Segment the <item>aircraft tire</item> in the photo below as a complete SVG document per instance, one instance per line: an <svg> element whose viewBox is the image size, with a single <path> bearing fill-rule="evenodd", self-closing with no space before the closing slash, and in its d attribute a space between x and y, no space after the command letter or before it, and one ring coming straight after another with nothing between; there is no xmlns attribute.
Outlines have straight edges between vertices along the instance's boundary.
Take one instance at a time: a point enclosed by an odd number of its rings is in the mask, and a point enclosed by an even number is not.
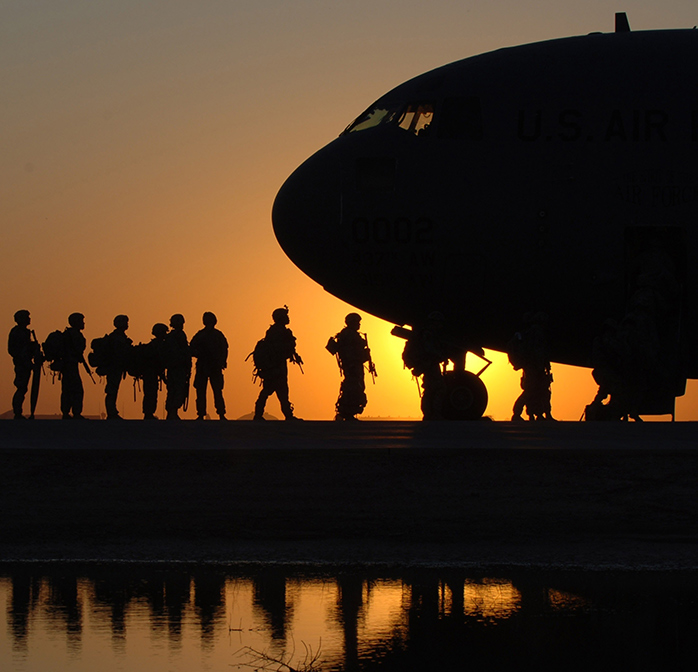
<svg viewBox="0 0 698 672"><path fill-rule="evenodd" d="M444 374L446 392L443 407L443 415L446 420L479 420L483 415L486 409L488 401L488 393L485 385L479 377L468 371L451 371Z"/></svg>

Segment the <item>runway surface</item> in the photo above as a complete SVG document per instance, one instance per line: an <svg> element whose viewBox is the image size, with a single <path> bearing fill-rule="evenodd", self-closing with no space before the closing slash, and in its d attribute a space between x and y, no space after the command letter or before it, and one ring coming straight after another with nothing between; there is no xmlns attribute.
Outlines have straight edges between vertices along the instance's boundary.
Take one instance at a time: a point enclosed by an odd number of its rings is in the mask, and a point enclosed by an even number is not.
<svg viewBox="0 0 698 672"><path fill-rule="evenodd" d="M510 565L598 568L698 568L698 423L547 423L297 422L99 422L0 422L0 560L59 560L185 561L487 566Z"/></svg>

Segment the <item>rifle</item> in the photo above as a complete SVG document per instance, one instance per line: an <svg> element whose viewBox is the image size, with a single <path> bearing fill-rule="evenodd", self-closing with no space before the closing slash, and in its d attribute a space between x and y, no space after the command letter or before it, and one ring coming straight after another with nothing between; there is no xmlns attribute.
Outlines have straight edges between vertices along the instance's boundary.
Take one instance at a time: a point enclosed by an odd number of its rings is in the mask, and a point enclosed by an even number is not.
<svg viewBox="0 0 698 672"><path fill-rule="evenodd" d="M367 334L362 334L363 337L366 343L366 347L368 351L368 371L372 378L373 385L375 385L375 380L378 376L376 368L374 363L372 360L369 347L368 342Z"/></svg>
<svg viewBox="0 0 698 672"><path fill-rule="evenodd" d="M303 361L299 354L298 353L294 351L294 352L290 359L292 363L297 364L299 367L302 374L304 374L303 367Z"/></svg>
<svg viewBox="0 0 698 672"><path fill-rule="evenodd" d="M30 330L31 336L35 345L32 361L32 377L30 397L30 419L34 419L35 415L35 410L37 405L41 378L41 376L44 372L43 365L44 359L41 347L36 337L34 330Z"/></svg>
<svg viewBox="0 0 698 672"><path fill-rule="evenodd" d="M93 384L97 384L94 378L91 370L88 365L83 356L80 360L93 383Z"/></svg>

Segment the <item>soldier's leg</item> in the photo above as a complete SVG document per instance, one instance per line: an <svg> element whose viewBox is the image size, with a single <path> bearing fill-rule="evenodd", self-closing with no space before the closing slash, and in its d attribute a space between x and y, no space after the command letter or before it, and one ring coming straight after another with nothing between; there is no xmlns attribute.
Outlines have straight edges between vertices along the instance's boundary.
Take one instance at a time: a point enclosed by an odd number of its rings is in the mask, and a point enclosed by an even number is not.
<svg viewBox="0 0 698 672"><path fill-rule="evenodd" d="M107 373L105 391L105 405L108 420L120 417L117 409L117 398L122 376L122 371L114 372L116 371Z"/></svg>
<svg viewBox="0 0 698 672"><path fill-rule="evenodd" d="M289 400L289 393L288 380L286 376L278 380L275 389L276 394L280 404L283 415L287 420L293 418L293 407Z"/></svg>
<svg viewBox="0 0 698 672"><path fill-rule="evenodd" d="M28 389L31 372L31 368L20 366L15 366L15 376L14 383L16 390L12 400L12 406L15 418L21 418L23 411L23 405Z"/></svg>
<svg viewBox="0 0 698 672"><path fill-rule="evenodd" d="M224 418L226 413L226 408L223 395L224 381L224 375L221 369L210 373L210 380L214 398L214 404L218 418Z"/></svg>
<svg viewBox="0 0 698 672"><path fill-rule="evenodd" d="M202 420L205 416L207 411L207 397L208 373L197 368L194 380L194 387L196 391L196 403L197 417Z"/></svg>
<svg viewBox="0 0 698 672"><path fill-rule="evenodd" d="M75 374L75 384L74 393L72 396L72 400L73 418L82 418L82 414L84 397L84 389L81 377L78 369L76 367Z"/></svg>
<svg viewBox="0 0 698 672"><path fill-rule="evenodd" d="M79 373L76 367L68 366L64 366L61 372L61 397L60 401L61 411L64 419L71 417L71 410L76 416L75 408L77 381L79 378Z"/></svg>
<svg viewBox="0 0 698 672"><path fill-rule="evenodd" d="M143 376L143 397L142 408L145 419L151 419L155 417L155 413L157 409L158 389L159 379L157 375L148 374Z"/></svg>
<svg viewBox="0 0 698 672"><path fill-rule="evenodd" d="M189 379L189 370L185 369L175 369L167 370L167 393L165 407L167 412L168 418L177 418L179 409L184 405L188 391Z"/></svg>
<svg viewBox="0 0 698 672"><path fill-rule="evenodd" d="M255 404L255 408L254 419L259 420L263 419L264 410L268 399L274 391L274 384L273 379L266 378L262 380L263 385L259 395Z"/></svg>

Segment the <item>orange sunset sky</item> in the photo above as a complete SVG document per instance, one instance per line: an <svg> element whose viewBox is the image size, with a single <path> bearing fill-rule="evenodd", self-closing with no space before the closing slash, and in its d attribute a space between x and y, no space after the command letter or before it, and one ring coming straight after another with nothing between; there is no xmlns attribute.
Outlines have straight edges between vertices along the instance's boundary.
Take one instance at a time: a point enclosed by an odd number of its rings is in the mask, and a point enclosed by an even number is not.
<svg viewBox="0 0 698 672"><path fill-rule="evenodd" d="M287 303L306 375L293 366L290 376L291 399L299 416L309 419L331 419L340 379L335 360L323 349L328 337L338 332L350 307L326 293L285 258L273 235L270 215L274 196L287 176L306 158L333 139L376 98L399 83L439 65L504 46L613 29L615 11L627 11L633 29L688 28L698 23L698 12L688 0L631 1L619 6L600 1L543 0L535 3L386 0L338 2L334 0L6 0L0 4L0 188L1 264L0 324L7 338L16 309L27 308L40 341L53 329L64 329L69 312L85 313L87 342L110 331L115 314L129 314L133 342L149 341L151 325L183 312L189 337L200 328L203 311L214 311L231 347L224 391L230 419L251 412L259 388L251 382L251 363L243 361L269 325L271 310ZM400 359L403 342L389 335L392 325L366 315L361 329L367 332L379 375L375 387L369 384L367 416L420 417L417 387ZM554 365L553 414L560 419L577 420L596 390L589 371ZM494 363L483 377L491 394L487 414L505 420L519 391L518 378L504 356L493 354ZM0 413L10 409L13 390L11 357L0 357ZM59 385L44 377L37 413L58 413ZM85 414L104 412L104 384L86 380ZM698 419L698 386L690 381L688 394L678 401L678 419ZM128 418L142 415L130 379L121 388L119 410ZM275 397L266 410L280 417Z"/></svg>

